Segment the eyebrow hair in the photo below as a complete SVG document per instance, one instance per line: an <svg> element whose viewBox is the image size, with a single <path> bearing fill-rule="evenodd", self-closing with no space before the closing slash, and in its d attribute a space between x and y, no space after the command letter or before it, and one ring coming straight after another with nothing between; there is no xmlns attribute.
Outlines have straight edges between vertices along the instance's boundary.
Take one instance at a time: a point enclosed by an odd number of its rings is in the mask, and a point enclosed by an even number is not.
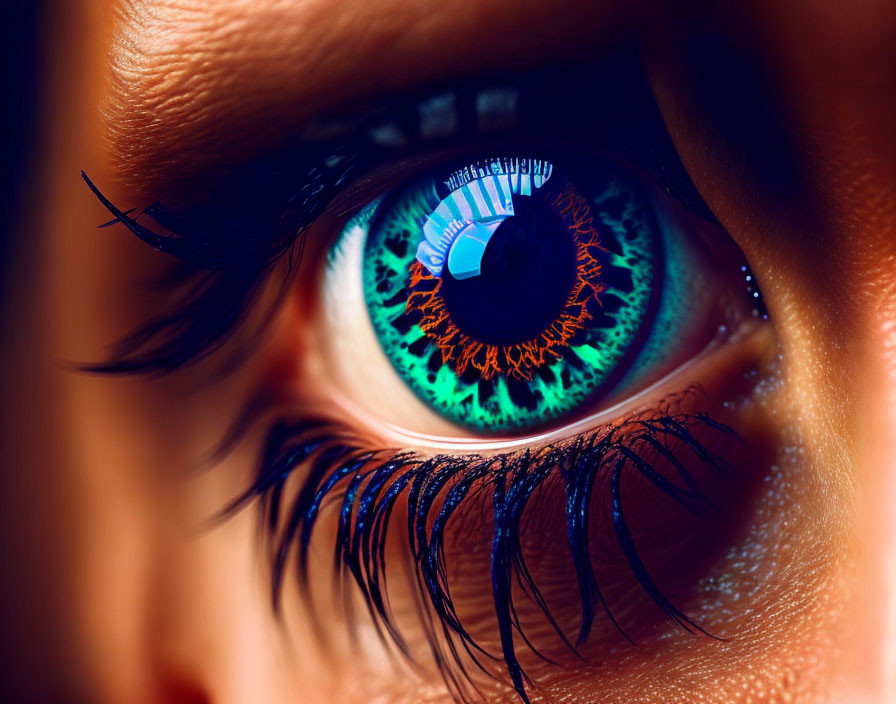
<svg viewBox="0 0 896 704"><path fill-rule="evenodd" d="M226 159L242 159L275 145L282 136L298 130L317 113L431 82L474 74L514 70L593 54L624 20L623 2L583 3L572 0L558 0L553 3L483 0L473 5L462 0L371 0L362 4L344 0L314 0L298 3L275 0L222 0L212 8L198 0L164 1L149 5L132 0L123 4L113 29L107 86L102 106L113 174L133 192L151 194L161 186Z"/></svg>

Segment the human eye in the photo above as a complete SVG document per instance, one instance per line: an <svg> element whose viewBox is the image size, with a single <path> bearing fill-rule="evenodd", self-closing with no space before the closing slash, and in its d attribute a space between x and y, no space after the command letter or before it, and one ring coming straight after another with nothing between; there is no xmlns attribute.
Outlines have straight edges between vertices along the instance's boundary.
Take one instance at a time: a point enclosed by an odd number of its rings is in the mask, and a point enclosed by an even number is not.
<svg viewBox="0 0 896 704"><path fill-rule="evenodd" d="M507 150L439 166L365 205L345 226L330 251L324 290L328 328L322 338L335 380L342 380L346 395L363 398L373 408L378 398L397 398L389 366L423 404L393 403L377 412L386 420L407 425L422 433L450 423L478 435L517 435L567 423L614 401L623 402L665 373L754 326L753 306L745 295L745 264L738 264L734 248L695 216L683 217L680 206L621 164L592 155L545 148L534 157ZM711 235L705 246L696 231Z"/></svg>
<svg viewBox="0 0 896 704"><path fill-rule="evenodd" d="M619 649L643 641L660 648L674 626L698 639L717 635L704 583L731 536L743 528L735 519L762 478L770 439L758 382L772 374L775 339L747 260L696 193L676 155L637 70L600 64L570 74L552 70L414 96L301 148L304 161L290 148L234 172L211 203L180 212L157 202L136 217L115 206L88 182L116 219L150 245L179 259L202 280L187 305L148 322L95 372L168 372L222 352L242 317L264 307L251 355L268 339L289 371L269 374L257 396L277 401L246 409L227 445L254 423L265 430L256 474L226 509L227 516L253 503L260 507L272 563L274 600L278 603L294 561L300 585L327 578L314 568L311 545L321 533L333 541L343 583L353 583L375 626L413 662L432 661L453 697L476 698L481 676L494 678L524 702L558 671L605 658L614 664L632 656ZM395 595L395 576L410 564L410 587ZM582 75L596 82L582 94Z"/></svg>

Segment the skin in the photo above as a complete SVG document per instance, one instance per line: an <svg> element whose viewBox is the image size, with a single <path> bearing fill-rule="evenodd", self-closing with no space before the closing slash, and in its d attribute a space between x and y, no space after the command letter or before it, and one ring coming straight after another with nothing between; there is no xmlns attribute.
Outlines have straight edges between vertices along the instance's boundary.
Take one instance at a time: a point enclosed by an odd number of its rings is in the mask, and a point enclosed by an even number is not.
<svg viewBox="0 0 896 704"><path fill-rule="evenodd" d="M625 27L634 30L666 125L697 188L749 261L762 287L780 349L773 388L758 402L783 441L777 463L784 471L756 501L739 543L764 556L758 575L731 563L718 566L749 604L712 621L725 642L679 634L608 658L605 668L577 664L540 674L538 696L551 701L662 702L890 702L896 699L896 382L896 58L896 9L882 0L846 4L803 0L734 4L722 14L698 6L625 10L613 3L476 2L338 1L116 2L71 1L51 18L43 135L6 292L5 327L15 332L3 353L2 564L13 565L0 605L4 620L2 690L24 701L123 702L449 701L439 678L392 665L362 624L360 652L352 649L341 613L324 579L315 582L315 610L328 637L324 645L304 604L289 590L280 621L269 608L267 567L257 551L255 517L247 511L210 531L201 528L246 483L254 466L257 436L217 466L201 472L202 460L253 390L273 375L298 389L319 376L300 360L314 357L305 328L311 294L300 285L258 350L235 374L203 386L204 366L161 379L103 379L73 372L69 362L101 358L106 345L157 309L162 295L140 284L163 272L166 259L115 228L94 229L109 217L76 176L84 168L115 203L149 202L219 164L264 151L316 113L389 91L468 74L480 66L512 68L580 57ZM689 26L699 17L723 44L737 44L764 63L806 181L801 198L766 199L748 169L715 141L699 110L700 91L687 60ZM493 701L514 701L497 683L484 690ZM320 563L330 560L326 530L318 538ZM326 404L323 388L310 391L306 403Z"/></svg>

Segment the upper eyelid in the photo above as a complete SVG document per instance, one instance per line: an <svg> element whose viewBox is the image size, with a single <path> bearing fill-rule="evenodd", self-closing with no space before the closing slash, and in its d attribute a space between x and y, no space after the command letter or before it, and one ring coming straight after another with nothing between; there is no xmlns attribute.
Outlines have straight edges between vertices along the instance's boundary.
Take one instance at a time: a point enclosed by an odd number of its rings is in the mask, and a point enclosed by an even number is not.
<svg viewBox="0 0 896 704"><path fill-rule="evenodd" d="M213 185L205 184L205 192L213 194L190 208L174 210L157 201L135 215L127 215L132 202L119 209L96 193L113 215L149 245L189 264L196 271L208 270L230 282L211 282L208 291L195 288L181 308L155 317L120 341L111 361L86 366L90 370L111 373L167 373L205 357L220 347L246 316L246 304L279 257L291 249L339 193L361 174L369 172L378 160L393 159L412 153L416 143L405 149L371 148L368 129L389 113L381 107L354 120L354 128L336 139L313 142L297 139L291 149L280 150L224 176ZM598 66L552 67L516 77L521 93L515 104L521 117L504 135L525 134L530 122L543 133L562 126L570 132L600 141L615 140L614 149L657 179L664 190L685 206L710 221L713 217L687 175L668 136L639 62L625 53ZM507 89L511 77L470 82L456 88L457 119L452 124L458 133L477 124L475 107L484 90ZM445 124L445 88L396 99L397 113ZM456 140L434 128L436 139L422 141L433 149ZM579 95L582 74L592 79L594 95ZM137 221L145 213L169 234L161 234ZM195 338L177 337L186 321ZM188 193L174 200L190 202ZM195 324L205 316L212 324ZM601 104L599 111L592 104L597 98Z"/></svg>
<svg viewBox="0 0 896 704"><path fill-rule="evenodd" d="M246 305L270 271L271 265L284 255L322 213L325 206L353 175L359 158L334 159L332 144L302 145L298 165L293 150L274 154L275 165L289 173L302 173L307 179L280 178L279 183L261 177L270 163L253 164L251 173L224 184L225 195L190 210L171 210L158 200L137 213L128 206L120 208L110 202L82 171L82 176L95 195L114 217L113 223L117 220L150 246L185 263L196 272L209 271L216 277L188 290L182 306L153 316L117 342L107 360L81 365L83 370L111 374L166 374L199 361L221 348L247 314ZM247 183L256 186L249 200L250 210L241 212L228 208L241 199L225 196L228 186L233 194L241 194ZM138 222L143 214L156 222L166 234Z"/></svg>
<svg viewBox="0 0 896 704"><path fill-rule="evenodd" d="M434 80L444 81L481 73L484 67L494 71L512 71L526 65L562 60L586 52L623 20L623 12L608 12L606 6L562 0L560 8L493 0L453 9L454 3L404 2L359 5L345 0L297 3L277 1L200 3L188 1L144 8L145 3L123 3L112 19L103 105L111 160L126 186L151 193L172 180L166 166L176 164L176 178L220 160L232 161L260 148L273 147L281 135L295 133L313 113L393 90L406 91ZM465 37L463 51L452 50L444 39L455 36Z"/></svg>
<svg viewBox="0 0 896 704"><path fill-rule="evenodd" d="M120 215L138 204L128 203L119 211L109 210L151 245L201 268L220 268L224 239L234 249L233 258L238 260L263 243L265 230L285 226L299 232L337 198L352 196L346 185L369 177L373 171L410 165L453 145L478 139L530 133L529 121L539 123L535 130L549 131L553 115L543 116L538 103L569 97L570 104L544 107L561 115L579 110L588 113L581 96L556 92L555 85L564 71L553 68L516 76L468 82L452 88L441 86L429 91L385 100L378 104L335 117L317 118L303 133L285 143L282 148L239 166L220 166L214 181L200 185L207 193L193 206L171 210L160 199L141 210L180 239L202 239L209 254L190 254L166 237L141 236L132 222ZM607 108L594 117L594 138L620 141L620 153L651 174L665 190L687 208L710 220L714 218L693 187L676 154L658 114L632 115L633 127L612 116L614 110ZM620 60L626 69L615 88L637 94L643 77L639 67L626 58ZM649 113L656 109L651 96L617 97L635 103L635 111ZM192 217L197 211L204 219L195 238L183 224L183 216ZM594 74L607 66L576 66L574 77ZM313 196L302 203L305 212L296 212L295 201L309 192ZM189 193L168 194L176 201L191 202ZM252 220L246 221L247 212L233 213L243 200ZM239 226L239 236L226 232L236 219ZM214 222L218 203L225 207L219 223ZM280 204L268 194L279 193ZM576 82L566 77L571 89ZM328 178L335 188L326 188ZM584 129L576 122L574 129Z"/></svg>
<svg viewBox="0 0 896 704"><path fill-rule="evenodd" d="M95 194L115 218L108 225L120 220L149 245L199 268L215 269L223 266L220 240L229 238L224 230L233 224L232 210L218 227L213 221L215 206L245 202L259 218L259 230L263 230L265 219L283 221L290 213L292 229L297 232L309 225L322 209L347 183L375 168L395 160L458 138L475 136L481 132L469 130L469 116L464 114L464 107L474 106L476 110L474 117L482 116L497 123L481 134L496 133L495 127L515 126L515 119L495 96L516 95L518 89L505 85L467 86L453 90L441 89L421 95L404 96L340 116L316 119L302 133L286 142L281 148L239 166L220 167L214 184L202 183L199 188L207 191L193 205L171 209L163 203L168 200L192 202L189 193L171 193L141 208L130 202L119 210L85 177ZM265 212L260 212L258 192L269 193L276 184L282 188L280 204L273 200ZM175 236L157 235L135 222L144 214ZM240 229L247 246L235 252L234 258L241 259L256 243L259 231L246 236L247 227L243 223ZM206 252L192 252L175 239L204 240ZM294 212L294 201L305 192L315 196L305 204L304 212ZM198 214L208 219L201 228L193 227L194 237L188 222ZM389 135L401 135L404 143L389 143ZM328 179L338 188L328 190L321 184ZM408 122L410 117L417 117L417 127Z"/></svg>

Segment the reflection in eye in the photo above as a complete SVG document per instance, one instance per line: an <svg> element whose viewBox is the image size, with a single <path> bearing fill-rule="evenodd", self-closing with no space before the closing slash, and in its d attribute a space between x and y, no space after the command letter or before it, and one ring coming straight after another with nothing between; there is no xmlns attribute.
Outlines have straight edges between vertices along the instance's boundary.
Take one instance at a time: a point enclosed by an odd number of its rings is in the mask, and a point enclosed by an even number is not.
<svg viewBox="0 0 896 704"><path fill-rule="evenodd" d="M403 381L430 407L454 424L485 434L527 430L582 413L609 396L625 396L674 358L684 344L697 351L687 335L702 309L695 304L705 293L692 237L661 216L647 189L617 161L561 153L556 159L509 155L490 156L455 168L439 167L365 206L344 228L331 253L331 288L343 292L359 276L369 319L382 350Z"/></svg>

